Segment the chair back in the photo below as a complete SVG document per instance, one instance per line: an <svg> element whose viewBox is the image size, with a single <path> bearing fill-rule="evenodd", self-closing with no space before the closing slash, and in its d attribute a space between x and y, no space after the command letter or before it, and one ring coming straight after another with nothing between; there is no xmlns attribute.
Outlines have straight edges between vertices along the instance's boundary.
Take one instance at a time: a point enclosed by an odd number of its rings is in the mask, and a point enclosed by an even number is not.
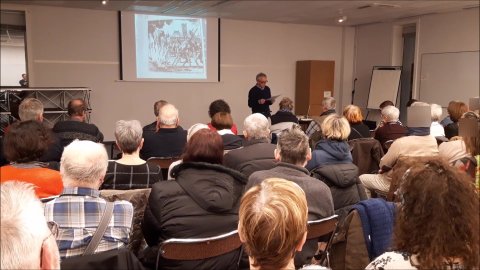
<svg viewBox="0 0 480 270"><path fill-rule="evenodd" d="M335 233L338 223L338 215L334 215L323 219L308 221L307 240L314 239L320 239L320 237L329 235L327 243L323 252L314 258L317 259L321 265L324 265L325 260L329 261L328 260L329 253L330 249Z"/></svg>
<svg viewBox="0 0 480 270"><path fill-rule="evenodd" d="M166 259L177 260L200 260L218 256L231 252L242 246L237 230L233 231L225 234L207 238L192 238L186 239L174 238L164 241L160 246L159 255Z"/></svg>
<svg viewBox="0 0 480 270"><path fill-rule="evenodd" d="M148 163L160 166L162 172L162 176L164 180L168 179L168 171L169 167L172 163L181 159L180 157L150 157L147 161Z"/></svg>
<svg viewBox="0 0 480 270"><path fill-rule="evenodd" d="M371 138L361 138L348 141L351 149L353 162L359 169L359 175L363 174L378 173L380 160L384 154L382 147L379 141L375 139Z"/></svg>

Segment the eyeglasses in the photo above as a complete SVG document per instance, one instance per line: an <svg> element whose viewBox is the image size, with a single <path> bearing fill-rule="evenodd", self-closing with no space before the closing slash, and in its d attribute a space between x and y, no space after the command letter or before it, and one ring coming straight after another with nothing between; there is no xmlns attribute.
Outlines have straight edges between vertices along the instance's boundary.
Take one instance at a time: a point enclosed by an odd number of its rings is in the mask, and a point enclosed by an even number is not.
<svg viewBox="0 0 480 270"><path fill-rule="evenodd" d="M264 84L268 83L268 80L262 81L258 80L260 81L256 81L260 84Z"/></svg>

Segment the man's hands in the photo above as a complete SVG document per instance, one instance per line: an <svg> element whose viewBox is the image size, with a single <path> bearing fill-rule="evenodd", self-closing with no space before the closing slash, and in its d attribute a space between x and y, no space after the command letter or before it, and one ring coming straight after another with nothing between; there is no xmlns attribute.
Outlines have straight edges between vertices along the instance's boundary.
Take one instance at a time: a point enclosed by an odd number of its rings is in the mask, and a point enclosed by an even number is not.
<svg viewBox="0 0 480 270"><path fill-rule="evenodd" d="M261 104L265 104L266 100L267 99L261 99L257 101L259 102L257 103Z"/></svg>

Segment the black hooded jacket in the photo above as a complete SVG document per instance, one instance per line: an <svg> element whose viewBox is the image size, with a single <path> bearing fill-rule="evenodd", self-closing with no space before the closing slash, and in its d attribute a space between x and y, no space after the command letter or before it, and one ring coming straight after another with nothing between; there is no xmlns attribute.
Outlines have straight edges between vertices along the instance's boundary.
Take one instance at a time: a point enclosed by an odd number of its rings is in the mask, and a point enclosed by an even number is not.
<svg viewBox="0 0 480 270"><path fill-rule="evenodd" d="M146 208L142 228L148 246L157 246L162 242L171 238L201 238L214 236L236 230L238 221L238 210L246 179L244 175L221 165L198 162L187 162L174 167L172 174L175 180L159 182L153 185L148 204ZM231 269L235 269L239 256L239 250L224 255L201 261L175 261L160 259L159 269Z"/></svg>

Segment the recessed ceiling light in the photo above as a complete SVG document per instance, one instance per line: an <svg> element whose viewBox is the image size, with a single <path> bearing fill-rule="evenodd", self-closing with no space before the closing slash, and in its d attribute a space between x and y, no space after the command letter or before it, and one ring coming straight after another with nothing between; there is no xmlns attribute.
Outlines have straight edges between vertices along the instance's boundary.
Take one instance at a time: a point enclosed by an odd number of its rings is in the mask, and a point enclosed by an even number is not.
<svg viewBox="0 0 480 270"><path fill-rule="evenodd" d="M101 5L106 5L107 4L107 0L103 0L101 3L103 4Z"/></svg>
<svg viewBox="0 0 480 270"><path fill-rule="evenodd" d="M342 23L346 21L347 20L347 16L340 16L342 17L338 17L337 20L338 23Z"/></svg>

